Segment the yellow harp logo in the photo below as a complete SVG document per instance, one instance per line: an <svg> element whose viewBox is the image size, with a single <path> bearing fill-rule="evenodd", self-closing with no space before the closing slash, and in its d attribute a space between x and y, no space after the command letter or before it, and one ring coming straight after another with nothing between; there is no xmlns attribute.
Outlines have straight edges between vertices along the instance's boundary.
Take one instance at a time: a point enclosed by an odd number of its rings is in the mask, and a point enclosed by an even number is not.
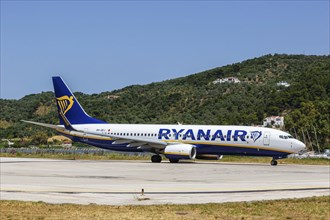
<svg viewBox="0 0 330 220"><path fill-rule="evenodd" d="M55 99L57 99L57 101L58 105L62 113L65 114L72 108L74 102L73 97L74 96L67 97L69 96L63 96Z"/></svg>

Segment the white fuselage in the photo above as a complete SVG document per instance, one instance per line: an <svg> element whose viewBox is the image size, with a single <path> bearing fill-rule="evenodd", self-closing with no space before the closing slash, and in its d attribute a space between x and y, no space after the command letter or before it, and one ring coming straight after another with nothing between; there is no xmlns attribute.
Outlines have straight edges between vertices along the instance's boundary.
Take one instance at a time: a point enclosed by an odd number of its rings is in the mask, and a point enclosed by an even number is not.
<svg viewBox="0 0 330 220"><path fill-rule="evenodd" d="M204 125L165 125L131 124L85 124L81 125L72 125L77 130L84 132L76 135L78 137L82 135L85 140L90 142L95 139L109 140L109 149L116 147L116 150L121 150L117 147L128 147L125 145L116 145L111 142L113 135L122 139L134 139L144 141L162 141L168 143L177 143L191 144L197 146L197 153L220 154L227 154L260 155L268 156L275 155L286 155L298 152L305 148L305 145L292 137L288 133L274 129L261 127L239 126L226 126Z"/></svg>

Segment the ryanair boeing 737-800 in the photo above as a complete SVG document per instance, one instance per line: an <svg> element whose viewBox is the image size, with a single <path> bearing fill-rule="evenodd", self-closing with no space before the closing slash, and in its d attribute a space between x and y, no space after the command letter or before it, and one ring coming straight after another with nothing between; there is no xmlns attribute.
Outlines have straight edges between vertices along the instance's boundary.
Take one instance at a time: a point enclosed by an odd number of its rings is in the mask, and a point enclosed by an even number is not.
<svg viewBox="0 0 330 220"><path fill-rule="evenodd" d="M277 159L285 158L290 154L297 153L305 148L305 144L294 138L289 133L274 129L261 127L243 126L190 125L132 124L110 124L100 120L93 118L87 114L61 77L53 77L53 82L60 121L60 125L55 125L29 121L22 121L54 129L59 133L75 141L95 146L100 148L118 151L141 152L150 152L155 154L151 158L152 162L159 163L162 159L161 155L164 155L172 163L176 163L184 159L218 159L225 155L264 156L272 157L271 165L277 165Z"/></svg>

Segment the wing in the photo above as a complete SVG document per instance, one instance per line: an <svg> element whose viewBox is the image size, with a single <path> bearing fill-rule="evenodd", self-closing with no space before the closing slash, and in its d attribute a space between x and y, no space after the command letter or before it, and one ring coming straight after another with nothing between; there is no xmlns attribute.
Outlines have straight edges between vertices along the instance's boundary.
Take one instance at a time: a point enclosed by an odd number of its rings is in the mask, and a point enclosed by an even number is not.
<svg viewBox="0 0 330 220"><path fill-rule="evenodd" d="M143 149L156 149L160 150L164 149L167 145L172 144L177 144L180 142L173 142L169 143L161 140L157 140L140 137L130 137L117 135L103 134L98 133L89 131L87 132L77 130L77 131L86 133L87 134L105 137L109 137L115 141L111 144L127 144L127 147L139 147Z"/></svg>

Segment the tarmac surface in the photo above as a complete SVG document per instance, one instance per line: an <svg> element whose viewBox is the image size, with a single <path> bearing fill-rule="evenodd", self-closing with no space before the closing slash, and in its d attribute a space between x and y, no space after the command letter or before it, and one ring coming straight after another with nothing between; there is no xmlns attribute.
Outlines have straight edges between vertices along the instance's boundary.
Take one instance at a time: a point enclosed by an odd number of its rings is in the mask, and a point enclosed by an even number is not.
<svg viewBox="0 0 330 220"><path fill-rule="evenodd" d="M109 161L75 160L31 159L25 158L0 158L0 200L42 201L52 203L60 203L125 205L178 204L244 201L280 199L285 198L298 198L315 196L330 195L330 166L306 165L290 165L280 164L274 167L267 164L254 164L199 162L188 162L173 164L166 161L158 164L147 161Z"/></svg>

